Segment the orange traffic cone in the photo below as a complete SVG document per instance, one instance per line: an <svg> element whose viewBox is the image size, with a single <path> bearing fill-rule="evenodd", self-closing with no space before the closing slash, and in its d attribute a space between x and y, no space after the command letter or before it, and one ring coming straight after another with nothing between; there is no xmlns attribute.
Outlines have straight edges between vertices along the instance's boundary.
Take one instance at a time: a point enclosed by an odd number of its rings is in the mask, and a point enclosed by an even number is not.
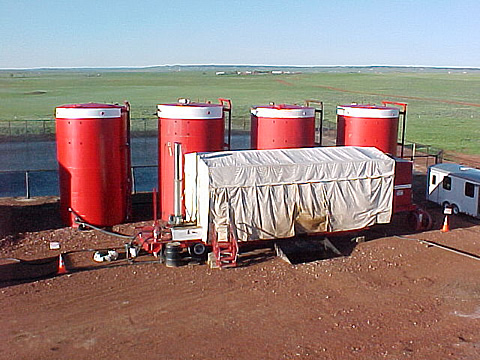
<svg viewBox="0 0 480 360"><path fill-rule="evenodd" d="M62 254L59 255L59 259L58 266L57 275L60 275L68 273L67 269L66 268L65 264L62 257Z"/></svg>
<svg viewBox="0 0 480 360"><path fill-rule="evenodd" d="M449 224L449 217L450 216L446 215L444 221L441 231L442 232L448 232L450 231Z"/></svg>

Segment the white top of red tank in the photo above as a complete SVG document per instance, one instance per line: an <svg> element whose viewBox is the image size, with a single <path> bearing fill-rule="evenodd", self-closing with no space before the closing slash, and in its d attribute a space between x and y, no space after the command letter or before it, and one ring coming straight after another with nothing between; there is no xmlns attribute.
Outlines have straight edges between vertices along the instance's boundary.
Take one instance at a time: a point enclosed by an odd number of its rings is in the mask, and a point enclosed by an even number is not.
<svg viewBox="0 0 480 360"><path fill-rule="evenodd" d="M121 108L124 106L115 104L94 103L81 103L79 104L67 104L56 107L59 108L96 108L94 109L101 108Z"/></svg>
<svg viewBox="0 0 480 360"><path fill-rule="evenodd" d="M251 109L251 114L258 117L263 118L310 118L315 116L315 108L311 107L306 107L297 105L280 104L276 105L254 106Z"/></svg>
<svg viewBox="0 0 480 360"><path fill-rule="evenodd" d="M69 104L63 105L56 107L56 119L87 119L110 118L117 118L121 116L121 113L124 106L120 105L111 104L95 103L83 103L79 104Z"/></svg>
<svg viewBox="0 0 480 360"><path fill-rule="evenodd" d="M349 105L341 105L337 106L337 115L345 116L349 117L368 118L398 118L400 110L398 108L373 105L364 105L353 104Z"/></svg>
<svg viewBox="0 0 480 360"><path fill-rule="evenodd" d="M199 119L197 120L206 119L218 119L223 117L223 105L219 104L203 103L198 103L186 102L184 103L180 103L160 104L156 106L158 110L157 114L159 118L172 119L183 119L192 120Z"/></svg>

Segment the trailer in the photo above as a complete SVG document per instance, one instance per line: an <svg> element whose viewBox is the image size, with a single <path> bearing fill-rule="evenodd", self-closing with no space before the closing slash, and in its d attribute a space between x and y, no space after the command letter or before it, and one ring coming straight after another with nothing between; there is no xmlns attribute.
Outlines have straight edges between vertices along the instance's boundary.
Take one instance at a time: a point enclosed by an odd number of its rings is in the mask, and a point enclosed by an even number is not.
<svg viewBox="0 0 480 360"><path fill-rule="evenodd" d="M428 200L441 205L445 208L451 207L453 214L463 213L480 219L480 169L473 168L453 163L443 163L429 166L427 176L427 192L426 196Z"/></svg>
<svg viewBox="0 0 480 360"><path fill-rule="evenodd" d="M185 187L183 193L175 196L178 202L183 198L184 212L181 224L161 225L156 216L157 212L156 194L154 192L154 220L152 226L138 228L132 243L134 257L140 248L156 256L165 255L166 248L171 245L169 253L187 249L192 258L206 259L207 253L214 255L212 259L220 267L235 266L240 248L248 244L256 246L265 241L292 238L301 234L313 235L322 237L358 231L379 224L389 224L393 215L400 212L407 213L407 223L415 230L428 229L432 223L430 215L412 203L411 192L412 163L407 161L389 156L374 147L346 147L251 150L185 154L183 163ZM180 158L180 146L175 146L175 158Z"/></svg>

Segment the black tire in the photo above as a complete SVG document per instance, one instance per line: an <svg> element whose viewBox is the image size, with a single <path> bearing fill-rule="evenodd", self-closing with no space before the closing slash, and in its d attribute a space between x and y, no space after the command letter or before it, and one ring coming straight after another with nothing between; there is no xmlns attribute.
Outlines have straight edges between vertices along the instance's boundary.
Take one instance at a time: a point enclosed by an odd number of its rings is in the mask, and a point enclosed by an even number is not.
<svg viewBox="0 0 480 360"><path fill-rule="evenodd" d="M427 231L432 229L433 225L433 220L429 213L422 209L418 209L420 210L416 210L422 215L421 228L421 230Z"/></svg>
<svg viewBox="0 0 480 360"><path fill-rule="evenodd" d="M419 216L418 212L414 211L412 211L407 214L407 219L406 219L409 229L413 231L419 231L421 228L422 224L419 218Z"/></svg>
<svg viewBox="0 0 480 360"><path fill-rule="evenodd" d="M201 243L197 243L190 245L188 249L190 255L195 258L203 258L206 256L207 250L205 244Z"/></svg>
<svg viewBox="0 0 480 360"><path fill-rule="evenodd" d="M457 205L455 204L451 204L452 212L454 215L458 215L459 213L459 209Z"/></svg>

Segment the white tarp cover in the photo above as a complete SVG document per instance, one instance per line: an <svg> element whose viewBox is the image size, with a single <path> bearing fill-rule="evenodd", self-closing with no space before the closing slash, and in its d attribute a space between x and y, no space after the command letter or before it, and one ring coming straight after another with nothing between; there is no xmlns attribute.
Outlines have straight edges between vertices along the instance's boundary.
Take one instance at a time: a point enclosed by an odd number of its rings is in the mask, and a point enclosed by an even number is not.
<svg viewBox="0 0 480 360"><path fill-rule="evenodd" d="M233 151L209 153L194 153L185 155L185 202L188 220L197 222L199 226L208 229L211 220L219 232L219 240L224 239L226 226L231 223L239 241L293 237L296 233L329 232L355 230L378 223L387 223L391 220L395 161L374 147L328 147L320 148ZM203 241L208 240L206 230Z"/></svg>

